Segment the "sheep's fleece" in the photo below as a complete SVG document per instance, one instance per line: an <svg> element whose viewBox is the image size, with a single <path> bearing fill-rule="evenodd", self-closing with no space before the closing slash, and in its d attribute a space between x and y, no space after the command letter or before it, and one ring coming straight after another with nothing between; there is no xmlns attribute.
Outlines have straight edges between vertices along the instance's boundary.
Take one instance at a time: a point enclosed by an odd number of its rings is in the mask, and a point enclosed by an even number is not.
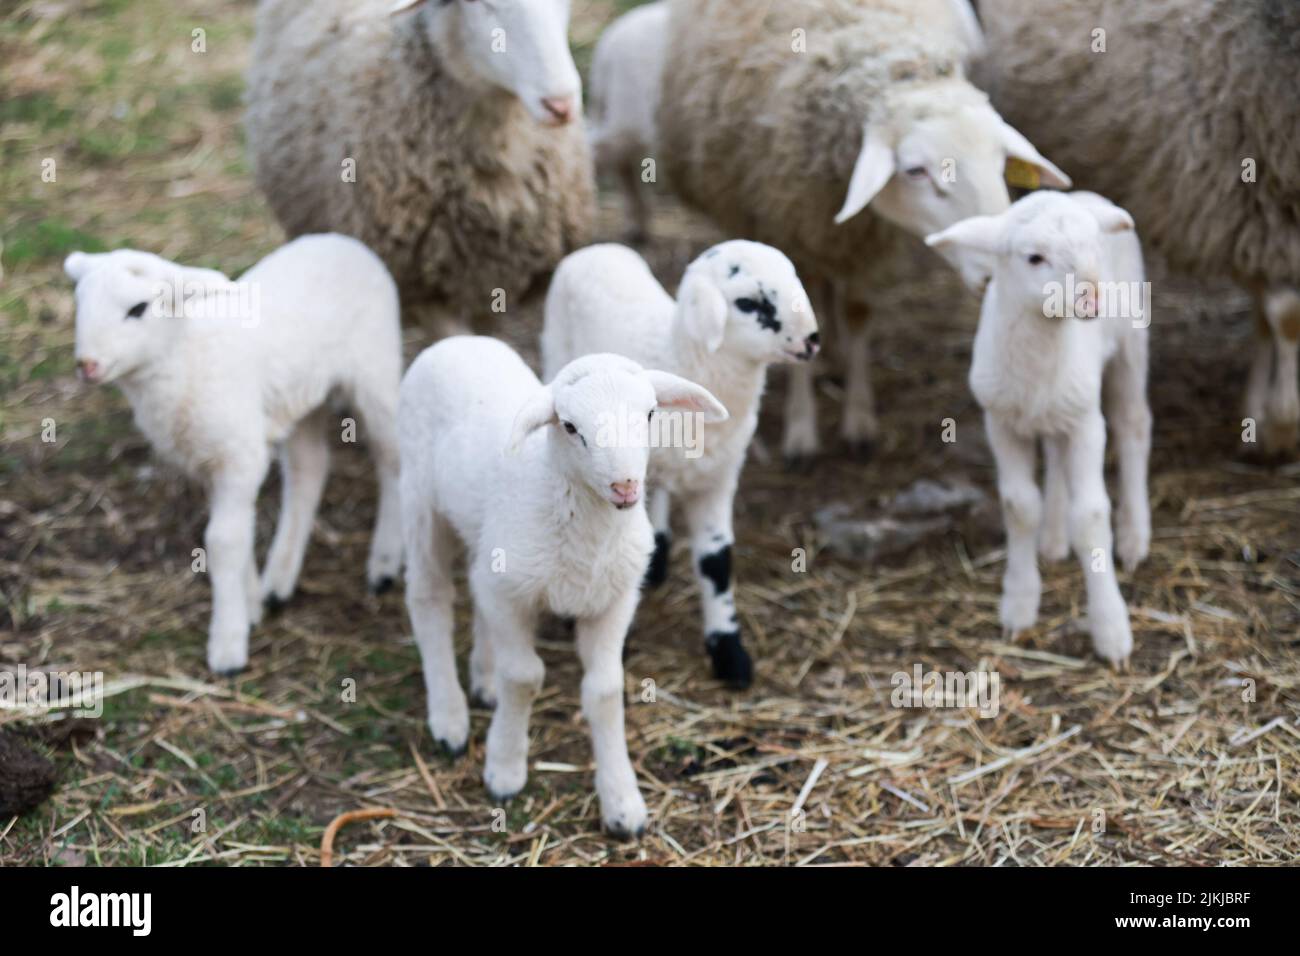
<svg viewBox="0 0 1300 956"><path fill-rule="evenodd" d="M1065 157L1077 185L1111 197L1130 211L1147 241L1183 271L1231 276L1244 282L1300 282L1300 86L1300 2L1282 0L980 0L990 56L975 72L1001 113L1047 154ZM1255 159L1257 182L1243 182L1243 161ZM1094 52L1097 29L1104 30L1105 52Z"/></svg>
<svg viewBox="0 0 1300 956"><path fill-rule="evenodd" d="M473 95L457 81L454 66L438 60L422 22L433 8L390 17L391 0L261 0L249 79L247 126L256 180L289 235L333 230L360 238L381 257L399 284L404 306L430 302L459 315L483 315L491 309L495 289L504 289L512 303L543 278L566 253L587 243L594 215L594 182L586 136L580 121L556 129L533 121L516 98L502 91ZM355 159L355 182L343 181L343 162Z"/></svg>
<svg viewBox="0 0 1300 956"><path fill-rule="evenodd" d="M878 216L858 216L838 227L830 227L842 206L861 145L863 120L888 123L890 89L901 92L913 84L952 80L951 95L982 99L982 94L961 82L968 49L947 0L738 0L673 0L670 18L671 39L659 120L662 152L675 188L685 199L713 216L725 231L777 246L802 268L825 274L853 274L862 267L862 249L878 248L899 231ZM807 52L792 53L797 29L805 39Z"/></svg>

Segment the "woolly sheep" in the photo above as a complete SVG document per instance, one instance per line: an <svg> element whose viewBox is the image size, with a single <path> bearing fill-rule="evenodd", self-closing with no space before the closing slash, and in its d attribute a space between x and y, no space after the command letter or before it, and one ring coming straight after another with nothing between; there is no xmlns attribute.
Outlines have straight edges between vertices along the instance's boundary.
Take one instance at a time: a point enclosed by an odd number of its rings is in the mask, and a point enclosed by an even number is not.
<svg viewBox="0 0 1300 956"><path fill-rule="evenodd" d="M983 298L970 375L971 388L984 411L987 432L996 462L1007 537L1007 561L1001 604L1001 625L1012 634L1035 624L1042 587L1034 553L1036 535L1040 551L1049 561L1065 558L1071 542L1087 581L1089 624L1096 653L1114 665L1124 665L1133 649L1130 623L1113 568L1110 505L1103 475L1107 419L1117 438L1120 486L1114 550L1129 571L1147 556L1151 533L1147 478L1152 422L1146 396L1149 310L1141 249L1128 213L1094 193L1041 193L1026 196L1001 215L970 218L926 239L932 246L992 257L993 275ZM1045 503L1035 482L1036 443L1041 438L1045 451Z"/></svg>
<svg viewBox="0 0 1300 956"><path fill-rule="evenodd" d="M402 364L398 297L395 284L378 258L356 240L332 234L300 237L263 259L234 283L216 271L188 268L136 250L69 255L64 269L76 283L76 359L83 379L117 384L132 406L136 422L160 455L206 486L211 511L204 538L213 595L207 658L213 672L231 674L247 665L249 628L260 621L262 606L286 602L294 590L327 474L329 450L327 400L345 398L360 416L379 476L380 501L366 573L373 590L386 590L399 572L402 552L395 417ZM254 554L255 505L274 443L282 443L283 505L260 584Z"/></svg>
<svg viewBox="0 0 1300 956"><path fill-rule="evenodd" d="M526 783L529 709L543 681L543 663L533 648L539 615L546 611L576 619L576 646L584 668L581 705L591 729L602 821L617 836L639 835L647 818L624 738L622 646L639 598L639 585L653 548L653 534L641 495L648 459L645 422L655 407L698 411L717 421L727 413L707 391L670 373L645 370L629 359L612 355L590 355L568 365L545 387L511 348L494 338L456 336L423 351L403 378L399 411L402 510L407 562L406 603L424 667L430 728L436 741L454 754L465 750L469 729L467 702L457 678L452 639L452 531L468 546L467 574L475 608L469 684L475 697L496 708L487 736L484 782L495 798L508 800Z"/></svg>
<svg viewBox="0 0 1300 956"><path fill-rule="evenodd" d="M386 263L399 284L407 316L440 333L490 319L544 278L564 254L585 243L594 219L594 184L590 154L582 126L580 81L567 45L568 0L496 0L492 3L372 0L261 0L249 79L247 129L256 180L286 232L339 231L364 240Z"/></svg>
<svg viewBox="0 0 1300 956"><path fill-rule="evenodd" d="M1300 125L1300 98L1296 94L1296 59L1300 44L1300 5L1272 0L1146 0L1139 4L1086 0L982 0L990 54L979 71L999 109L1046 148L1069 153L1079 184L1111 196L1131 211L1146 240L1177 269L1193 275L1232 277L1257 301L1259 337L1246 394L1246 414L1258 423L1261 442L1272 451L1295 450L1300 420L1297 356L1300 342L1300 213L1295 196L1300 164L1294 138Z"/></svg>
<svg viewBox="0 0 1300 956"><path fill-rule="evenodd" d="M836 299L847 351L848 379L840 434L851 447L869 446L879 431L868 374L867 329L869 290L881 280L872 270L904 231L920 237L974 214L1002 212L1009 203L1003 168L1009 156L1033 165L1047 185L1068 187L1069 179L998 115L963 73L972 44L969 12L958 18L952 0L790 0L776 5L760 0L671 0L668 56L659 119L663 156L676 191L714 218L724 229L779 246L795 262L814 296L814 307L826 322L825 280L839 280ZM812 455L818 448L811 366L793 368L787 397L784 451L791 459ZM974 285L985 278L978 268L968 268L965 278Z"/></svg>
<svg viewBox="0 0 1300 956"><path fill-rule="evenodd" d="M655 279L643 258L625 246L599 244L570 255L558 267L547 298L542 347L545 376L553 376L563 364L590 352L617 352L648 367L665 369L704 386L717 396L731 413L728 420L695 437L695 448L682 447L683 441L659 442L651 455L651 516L655 531L655 554L646 583L655 587L666 579L670 541L669 500L678 495L684 504L702 605L705 642L716 677L737 688L750 685L753 665L741 642L731 581L734 497L748 446L755 430L769 363L811 361L819 346L817 324L792 263L771 246L734 240L710 248L687 268L675 302Z"/></svg>
<svg viewBox="0 0 1300 956"><path fill-rule="evenodd" d="M626 197L632 221L630 242L644 242L648 234L649 211L642 174L645 160L655 155L659 138L656 123L664 63L667 53L668 5L662 1L637 7L615 20L602 34L594 50L590 76L591 139L597 170L617 177Z"/></svg>

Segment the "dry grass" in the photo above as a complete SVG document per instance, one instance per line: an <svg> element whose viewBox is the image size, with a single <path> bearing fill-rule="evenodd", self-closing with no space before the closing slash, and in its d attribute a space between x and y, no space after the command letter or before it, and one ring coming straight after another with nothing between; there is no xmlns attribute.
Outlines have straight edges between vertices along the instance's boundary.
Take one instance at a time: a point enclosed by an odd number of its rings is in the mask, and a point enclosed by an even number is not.
<svg viewBox="0 0 1300 956"><path fill-rule="evenodd" d="M627 654L629 747L652 813L652 828L638 845L613 844L599 833L585 730L577 714L578 663L563 629L549 627L540 644L549 678L534 713L530 786L507 808L492 807L479 779L487 711L474 711L471 753L453 764L434 754L425 726L422 678L399 594L368 598L361 574L375 498L365 454L340 448L296 602L253 634L251 669L234 682L214 681L204 672L207 584L189 568L204 525L201 494L154 463L120 395L79 388L71 376L71 295L58 264L70 247L128 243L236 272L279 243L243 162L237 90L251 28L250 2L21 3L0 28L6 76L3 109L3 327L0 331L0 665L105 671L112 694L101 720L40 723L0 716L7 728L21 727L61 768L60 789L33 813L0 821L0 864L317 864L323 829L340 812L391 807L396 816L359 822L339 832L334 857L345 864L505 863L916 864L1286 863L1299 855L1300 493L1295 471L1243 461L1237 407L1251 337L1245 302L1228 291L1157 280L1152 392L1157 424L1152 469L1155 538L1150 562L1122 584L1132 606L1137 650L1126 675L1099 666L1078 626L1083 581L1074 566L1047 569L1041 626L1009 645L996 624L1002 546L996 518L985 508L886 566L856 566L823 552L811 516L823 504L842 500L864 515L919 477L966 478L989 492L994 474L965 383L975 303L945 280L920 271L892 292L878 330L875 365L888 436L871 464L828 455L811 475L788 475L768 451L778 448L779 374L738 504L739 607L759 674L750 692L732 694L707 679L686 552L678 547L669 586L644 599ZM1003 684L998 714L891 707L891 675L920 665L942 671L997 670ZM670 285L713 233L664 198L649 258ZM612 8L596 0L580 5L577 34L589 41ZM529 349L539 322L535 308L514 316L506 337ZM278 498L272 477L258 517L263 549ZM837 384L820 383L827 436L836 418ZM620 234L620 205L603 196L602 234ZM40 182L40 158L58 157L58 184ZM208 29L208 54L190 54L190 30ZM957 420L957 443L940 441L940 419ZM57 443L41 442L43 420L57 423ZM795 548L807 549L807 571L791 570Z"/></svg>

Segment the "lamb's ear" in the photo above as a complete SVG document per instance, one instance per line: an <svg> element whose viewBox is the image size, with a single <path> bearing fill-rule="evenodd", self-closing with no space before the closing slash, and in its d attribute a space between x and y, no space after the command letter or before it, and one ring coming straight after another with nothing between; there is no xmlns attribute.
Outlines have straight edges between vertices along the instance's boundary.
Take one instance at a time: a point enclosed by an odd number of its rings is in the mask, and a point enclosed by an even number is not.
<svg viewBox="0 0 1300 956"><path fill-rule="evenodd" d="M1000 128L1000 136L1004 149L1008 156L1022 161L1034 167L1038 173L1041 185L1059 189L1071 189L1072 182L1069 176L1043 156L1029 140L998 116Z"/></svg>
<svg viewBox="0 0 1300 956"><path fill-rule="evenodd" d="M709 391L694 383L671 373L657 370L647 370L645 373L655 391L658 406L663 408L702 413L705 424L726 421L729 417L728 411Z"/></svg>
<svg viewBox="0 0 1300 956"><path fill-rule="evenodd" d="M705 346L710 353L715 352L723 341L728 311L728 305L725 297L705 270L698 266L692 266L687 269L677 294L679 318L684 329L691 338Z"/></svg>
<svg viewBox="0 0 1300 956"><path fill-rule="evenodd" d="M990 254L997 254L1001 235L1001 218L996 216L974 216L961 221L939 232L928 235L924 240L927 246L941 251L957 247Z"/></svg>
<svg viewBox="0 0 1300 956"><path fill-rule="evenodd" d="M66 257L64 264L64 270L66 274L75 284L90 270L94 261L93 255L78 251L74 251Z"/></svg>
<svg viewBox="0 0 1300 956"><path fill-rule="evenodd" d="M1098 204L1089 208L1100 225L1102 232L1112 234L1135 230L1135 224L1130 214L1119 206Z"/></svg>
<svg viewBox="0 0 1300 956"><path fill-rule="evenodd" d="M554 401L554 393L550 386L544 386L520 408L513 424L510 440L506 450L507 455L517 454L526 438L533 432L557 420Z"/></svg>
<svg viewBox="0 0 1300 956"><path fill-rule="evenodd" d="M389 10L389 14L393 15L405 12L423 5L426 0L396 0Z"/></svg>
<svg viewBox="0 0 1300 956"><path fill-rule="evenodd" d="M860 213L873 199L895 173L896 165L893 146L869 124L864 127L862 145L853 170L845 203L835 218L835 224L842 224Z"/></svg>

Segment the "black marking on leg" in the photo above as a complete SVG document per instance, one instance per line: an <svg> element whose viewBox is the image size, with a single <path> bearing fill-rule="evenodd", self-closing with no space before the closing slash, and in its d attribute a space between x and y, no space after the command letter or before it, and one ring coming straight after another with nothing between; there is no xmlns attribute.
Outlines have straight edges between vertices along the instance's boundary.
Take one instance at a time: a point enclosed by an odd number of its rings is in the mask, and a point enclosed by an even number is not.
<svg viewBox="0 0 1300 956"><path fill-rule="evenodd" d="M645 576L644 583L647 588L656 588L663 584L667 579L669 571L669 556L671 545L671 536L664 532L656 532L654 540L655 548L650 560Z"/></svg>
<svg viewBox="0 0 1300 956"><path fill-rule="evenodd" d="M727 544L719 550L702 557L699 562L700 573L713 584L715 595L722 595L730 589L732 561L732 550L731 545Z"/></svg>
<svg viewBox="0 0 1300 956"><path fill-rule="evenodd" d="M374 595L379 596L388 592L395 587L395 579L392 575L387 575L371 585L371 591Z"/></svg>
<svg viewBox="0 0 1300 956"><path fill-rule="evenodd" d="M727 632L711 632L705 637L706 648L711 658L713 675L733 689L746 689L752 684L752 660L742 644L739 629Z"/></svg>

